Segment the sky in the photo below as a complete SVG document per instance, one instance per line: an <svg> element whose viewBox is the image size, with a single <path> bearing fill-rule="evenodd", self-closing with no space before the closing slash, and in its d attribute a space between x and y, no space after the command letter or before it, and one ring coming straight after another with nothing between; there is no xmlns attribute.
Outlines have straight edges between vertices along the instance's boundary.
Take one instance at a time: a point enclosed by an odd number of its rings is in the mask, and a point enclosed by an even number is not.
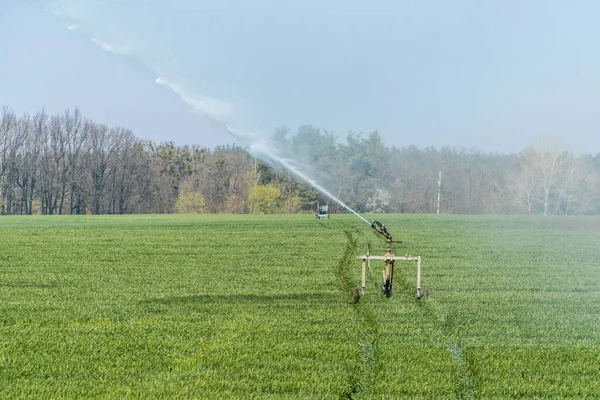
<svg viewBox="0 0 600 400"><path fill-rule="evenodd" d="M77 106L85 116L98 122L129 128L140 138L211 147L239 142L225 127L271 135L277 127L286 126L293 130L306 123L330 131L342 140L349 131L367 133L377 130L388 145L449 146L493 152L517 152L540 140L558 140L573 151L600 153L600 1L507 0L489 1L315 0L6 0L0 8L0 37L4 38L0 54L0 103L20 114L46 110L53 113Z"/></svg>

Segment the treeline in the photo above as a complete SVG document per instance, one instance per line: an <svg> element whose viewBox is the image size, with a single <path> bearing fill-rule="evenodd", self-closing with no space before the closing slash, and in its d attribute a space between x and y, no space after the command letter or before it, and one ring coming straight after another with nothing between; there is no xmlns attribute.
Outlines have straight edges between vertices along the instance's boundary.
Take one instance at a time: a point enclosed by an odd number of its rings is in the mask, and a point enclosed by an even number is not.
<svg viewBox="0 0 600 400"><path fill-rule="evenodd" d="M84 118L77 109L52 116L44 112L18 117L6 107L0 110L0 214L104 214L149 213L282 213L313 212L317 201L328 202L336 213L344 210L286 170L252 157L244 148L233 145L208 149L196 146L177 146L170 142L157 143L139 139L129 129L113 128ZM388 147L376 131L364 136L350 132L342 143L332 133L309 126L301 126L293 136L286 127L278 129L272 137L272 150L279 156L291 160L343 201L360 212L463 213L600 214L600 154L577 156L566 149L546 144L531 147L518 154L494 154L450 148Z"/></svg>
<svg viewBox="0 0 600 400"><path fill-rule="evenodd" d="M371 212L486 214L553 214L564 215L600 213L600 154L577 156L560 144L552 141L541 142L517 154L499 154L445 147L438 149L431 147L423 149L412 146L399 148L386 146L378 132L373 132L365 137L359 134L348 133L344 143L339 143L334 135L309 126L302 126L293 137L286 128L276 131L273 140L286 156L297 160L338 197L357 210Z"/></svg>

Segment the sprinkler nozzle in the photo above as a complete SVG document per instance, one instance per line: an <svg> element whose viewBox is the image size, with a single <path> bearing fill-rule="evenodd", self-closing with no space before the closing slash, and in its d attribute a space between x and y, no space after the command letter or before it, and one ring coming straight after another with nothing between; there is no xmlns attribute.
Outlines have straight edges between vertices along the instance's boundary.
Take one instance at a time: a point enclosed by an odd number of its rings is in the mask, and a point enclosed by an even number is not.
<svg viewBox="0 0 600 400"><path fill-rule="evenodd" d="M387 239L391 241L392 241L392 236L388 231L384 224L376 220L373 220L371 226L374 230L382 235Z"/></svg>

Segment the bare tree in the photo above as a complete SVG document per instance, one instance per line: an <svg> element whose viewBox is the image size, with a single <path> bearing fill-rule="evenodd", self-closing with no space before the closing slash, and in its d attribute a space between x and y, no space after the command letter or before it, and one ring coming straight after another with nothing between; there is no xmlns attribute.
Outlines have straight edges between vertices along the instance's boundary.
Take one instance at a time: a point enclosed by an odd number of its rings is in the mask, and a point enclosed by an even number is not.
<svg viewBox="0 0 600 400"><path fill-rule="evenodd" d="M506 179L508 186L501 190L505 193L509 193L509 197L513 199L519 206L521 206L525 214L531 214L534 210L537 200L538 186L539 178L537 174L537 170L525 160L524 160L523 164L517 172L508 171Z"/></svg>
<svg viewBox="0 0 600 400"><path fill-rule="evenodd" d="M10 214L10 202L12 198L12 191L10 179L13 147L15 146L15 131L17 123L17 118L13 111L4 106L0 112L0 210L1 214Z"/></svg>
<svg viewBox="0 0 600 400"><path fill-rule="evenodd" d="M106 193L107 176L109 175L112 164L112 160L115 150L115 133L105 125L96 123L87 120L84 126L86 139L85 148L86 157L85 158L88 168L88 178L85 184L87 186L85 191L88 195L88 201L91 206L91 210L93 214L98 214L105 213L107 208L104 200Z"/></svg>
<svg viewBox="0 0 600 400"><path fill-rule="evenodd" d="M529 149L531 150L526 154L531 158L531 162L537 170L539 174L542 192L541 195L541 201L543 205L543 215L547 215L551 206L550 201L552 200L551 196L556 194L557 189L560 184L559 180L564 170L569 155L564 146L556 142L550 141L544 141Z"/></svg>
<svg viewBox="0 0 600 400"><path fill-rule="evenodd" d="M561 180L561 184L557 189L556 214L572 215L585 213L593 208L594 199L598 199L598 193L594 193L594 187L598 187L595 183L597 177L589 166L586 166L582 158L575 157L571 152L566 156Z"/></svg>

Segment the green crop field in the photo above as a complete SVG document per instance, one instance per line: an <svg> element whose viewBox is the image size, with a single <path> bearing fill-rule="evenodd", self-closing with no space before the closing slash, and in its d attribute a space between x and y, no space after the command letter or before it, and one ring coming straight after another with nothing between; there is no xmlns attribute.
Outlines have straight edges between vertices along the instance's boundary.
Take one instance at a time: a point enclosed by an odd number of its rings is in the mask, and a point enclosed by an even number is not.
<svg viewBox="0 0 600 400"><path fill-rule="evenodd" d="M367 225L351 215L333 215L331 221L316 221L313 216L178 216L0 217L0 398L111 398L291 399L584 398L600 398L600 218L576 217L385 215L377 216L403 244L394 246L396 253L423 256L422 284L430 294L420 302L415 299L415 262L397 262L392 297L387 300L378 289L382 266L373 262L367 278L367 295L354 305L351 289L360 285L360 256L369 242L373 253L383 253L385 244Z"/></svg>

